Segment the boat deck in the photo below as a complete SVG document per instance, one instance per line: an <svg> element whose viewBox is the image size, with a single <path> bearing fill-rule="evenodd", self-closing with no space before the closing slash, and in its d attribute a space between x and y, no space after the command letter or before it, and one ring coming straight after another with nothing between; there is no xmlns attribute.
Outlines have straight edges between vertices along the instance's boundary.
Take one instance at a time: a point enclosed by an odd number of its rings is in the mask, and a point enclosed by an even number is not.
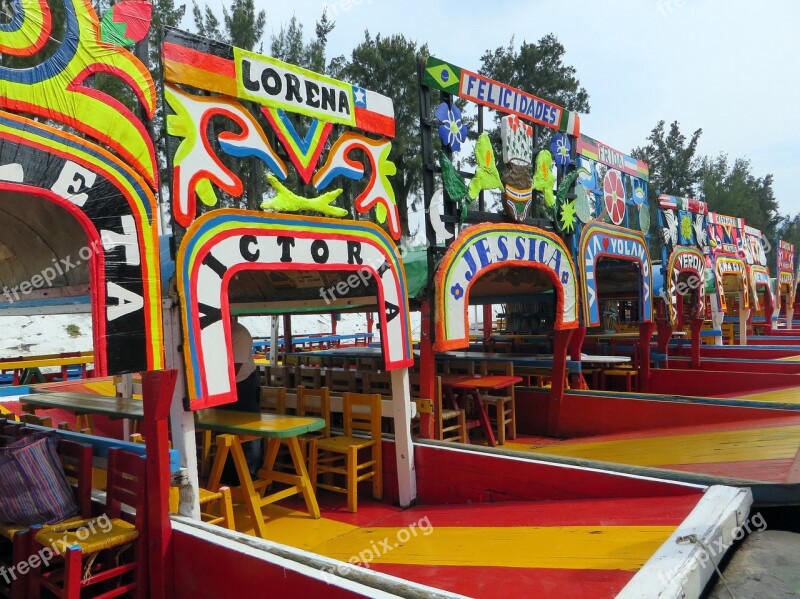
<svg viewBox="0 0 800 599"><path fill-rule="evenodd" d="M793 386L784 388L772 389L760 392L756 392L744 394L739 393L735 394L731 394L719 395L719 397L746 402L757 402L792 405L800 405L800 386Z"/></svg>
<svg viewBox="0 0 800 599"><path fill-rule="evenodd" d="M358 562L380 572L472 597L505 597L524 588L525 596L542 597L614 597L667 539L697 504L698 494L690 492L684 495L629 498L445 505L420 505L406 510L361 496L357 514L347 513L343 496L325 493L319 495L322 519L309 519L301 501L287 501L266 508L268 539L346 562ZM253 532L244 510L237 510L237 529L248 534Z"/></svg>
<svg viewBox="0 0 800 599"><path fill-rule="evenodd" d="M712 477L725 477L775 483L800 483L800 414L796 415L746 421L663 428L562 440L520 435L517 439L507 442L504 448L518 451L586 459L636 466L644 466L706 474Z"/></svg>

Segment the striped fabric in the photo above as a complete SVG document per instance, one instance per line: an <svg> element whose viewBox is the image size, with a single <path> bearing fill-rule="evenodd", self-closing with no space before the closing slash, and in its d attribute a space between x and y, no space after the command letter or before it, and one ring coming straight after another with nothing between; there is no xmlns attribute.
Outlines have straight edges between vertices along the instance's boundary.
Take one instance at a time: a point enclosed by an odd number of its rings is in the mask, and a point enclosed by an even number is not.
<svg viewBox="0 0 800 599"><path fill-rule="evenodd" d="M10 522L26 526L59 522L78 513L78 508L56 450L58 440L56 436L44 433L29 435L10 445L0 449L0 522Z"/></svg>

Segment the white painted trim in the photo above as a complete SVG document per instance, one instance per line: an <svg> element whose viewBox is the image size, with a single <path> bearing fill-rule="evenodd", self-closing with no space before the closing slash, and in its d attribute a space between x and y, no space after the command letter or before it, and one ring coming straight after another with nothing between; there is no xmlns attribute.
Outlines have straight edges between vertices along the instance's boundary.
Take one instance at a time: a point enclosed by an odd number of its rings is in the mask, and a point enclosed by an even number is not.
<svg viewBox="0 0 800 599"><path fill-rule="evenodd" d="M177 516L171 516L173 530L210 542L226 549L264 561L324 582L330 585L352 591L374 599L384 599L413 596L434 599L467 599L466 596L441 590L436 588L350 564L300 549L200 522ZM348 572L349 576L369 581L370 585L337 574L337 570ZM178 563L182 561L180 556L176 556Z"/></svg>
<svg viewBox="0 0 800 599"><path fill-rule="evenodd" d="M410 385L407 367L391 371L396 463L398 480L399 502L401 507L407 507L416 499L417 493L416 474L414 460L414 449L410 429L411 420L413 416L412 403L410 397Z"/></svg>
<svg viewBox="0 0 800 599"><path fill-rule="evenodd" d="M181 340L181 325L179 308L169 300L164 300L162 308L163 314L166 367L178 370L170 411L170 424L173 446L179 453L182 473L179 506L180 513L199 520L200 516L198 468L194 413L184 410L183 399L186 393L183 356L178 350Z"/></svg>
<svg viewBox="0 0 800 599"><path fill-rule="evenodd" d="M616 599L679 599L700 597L706 585L715 571L715 564L719 563L734 540L734 535L746 521L753 501L750 489L721 486L711 486L692 511L658 550L644 565L622 590ZM698 543L684 542L678 543L679 538L695 535L710 551Z"/></svg>

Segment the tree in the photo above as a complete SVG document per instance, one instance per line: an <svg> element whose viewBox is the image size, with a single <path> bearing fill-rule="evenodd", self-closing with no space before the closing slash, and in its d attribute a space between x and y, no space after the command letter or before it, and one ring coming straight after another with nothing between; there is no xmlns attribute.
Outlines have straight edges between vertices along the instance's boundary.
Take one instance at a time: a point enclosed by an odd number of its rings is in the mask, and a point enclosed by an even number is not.
<svg viewBox="0 0 800 599"><path fill-rule="evenodd" d="M800 248L800 212L792 217L787 215L778 225L776 238L781 239L796 246L796 248Z"/></svg>
<svg viewBox="0 0 800 599"><path fill-rule="evenodd" d="M574 67L564 64L563 59L566 50L553 33L543 36L536 44L523 41L518 52L515 48L515 41L512 37L507 47L499 47L492 51L488 50L482 55L480 74L500 82L510 85L576 112L589 113L590 109L588 92L580 84Z"/></svg>
<svg viewBox="0 0 800 599"><path fill-rule="evenodd" d="M413 194L418 198L422 180L422 165L420 148L419 117L419 99L417 65L418 59L429 56L427 45L418 46L416 42L407 39L401 34L383 37L379 34L374 38L366 30L364 40L353 50L349 60L342 56L332 60L331 71L334 76L393 98L397 133L392 141L390 157L397 167L397 173L392 178L403 234L409 233L408 220L409 197ZM412 203L412 207L416 207L416 198Z"/></svg>
<svg viewBox="0 0 800 599"><path fill-rule="evenodd" d="M761 230L772 245L780 223L783 219L779 213L779 207L772 189L772 174L757 179L752 173L749 160L742 158L736 158L731 166L726 155L721 154L715 158L704 158L701 165L698 195L709 205L709 210L736 217L745 218L746 224Z"/></svg>
<svg viewBox="0 0 800 599"><path fill-rule="evenodd" d="M320 73L327 73L326 56L327 37L334 29L335 23L329 20L324 10L322 15L315 25L315 39L307 43L304 40L303 25L293 16L289 23L288 27L282 27L280 32L271 39L271 55L283 61L301 66Z"/></svg>
<svg viewBox="0 0 800 599"><path fill-rule="evenodd" d="M665 132L665 121L660 120L647 138L648 144L632 151L633 156L648 163L650 168L649 189L649 202L651 210L651 223L657 223L657 196L662 193L685 197L691 197L700 178L701 161L696 155L698 142L703 130L698 128L688 140L681 131L678 121L673 121L669 128L669 132ZM659 235L651 235L651 256L659 256L664 243Z"/></svg>

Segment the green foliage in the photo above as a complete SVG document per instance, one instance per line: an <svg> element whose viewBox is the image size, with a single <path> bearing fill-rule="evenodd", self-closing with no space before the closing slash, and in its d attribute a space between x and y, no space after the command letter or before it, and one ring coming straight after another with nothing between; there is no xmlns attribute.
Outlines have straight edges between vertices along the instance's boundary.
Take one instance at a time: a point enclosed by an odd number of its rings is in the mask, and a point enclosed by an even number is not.
<svg viewBox="0 0 800 599"><path fill-rule="evenodd" d="M800 248L800 212L793 217L787 216L779 223L777 230L777 239L781 239L796 246L796 248Z"/></svg>
<svg viewBox="0 0 800 599"><path fill-rule="evenodd" d="M271 56L289 63L298 65L320 73L326 73L326 48L328 35L334 30L335 23L329 20L325 11L315 25L315 38L307 44L304 40L303 25L293 16L289 23L288 27L281 27L279 34L273 37L271 43Z"/></svg>
<svg viewBox="0 0 800 599"><path fill-rule="evenodd" d="M698 142L703 129L697 129L689 139L682 133L678 121L673 121L669 127L669 131L665 131L665 121L660 120L647 138L648 144L632 151L633 156L648 163L650 168L650 178L648 186L651 222L657 223L657 196L662 193L685 197L692 197L696 186L700 180L701 168L701 159L696 155ZM661 255L663 241L659 235L652 235L650 239L651 255L655 258Z"/></svg>
<svg viewBox="0 0 800 599"><path fill-rule="evenodd" d="M741 157L736 159L730 165L726 154L721 154L715 158L704 158L701 165L698 192L699 197L708 204L710 210L716 212L745 219L746 224L761 230L772 244L782 219L779 213L779 207L772 189L772 174L757 179L752 173L750 161Z"/></svg>
<svg viewBox="0 0 800 599"><path fill-rule="evenodd" d="M590 113L589 95L576 76L576 69L563 63L565 48L559 41L556 35L551 33L543 37L536 43L523 42L517 51L513 36L506 47L499 47L492 51L487 50L482 56L480 74L500 82L510 85L576 112Z"/></svg>
<svg viewBox="0 0 800 599"><path fill-rule="evenodd" d="M397 166L397 173L391 180L394 189L403 233L408 234L408 219L409 197L413 194L418 198L422 180L422 164L420 148L419 117L419 100L417 70L418 59L429 56L427 45L418 46L416 42L407 39L401 34L383 37L379 34L373 38L366 30L364 40L353 50L349 59L342 56L331 61L331 75L388 96L393 99L396 122L396 136L392 141L392 149L388 158Z"/></svg>
<svg viewBox="0 0 800 599"><path fill-rule="evenodd" d="M70 324L65 327L65 329L68 335L73 338L77 337L81 335L81 330L76 324Z"/></svg>

